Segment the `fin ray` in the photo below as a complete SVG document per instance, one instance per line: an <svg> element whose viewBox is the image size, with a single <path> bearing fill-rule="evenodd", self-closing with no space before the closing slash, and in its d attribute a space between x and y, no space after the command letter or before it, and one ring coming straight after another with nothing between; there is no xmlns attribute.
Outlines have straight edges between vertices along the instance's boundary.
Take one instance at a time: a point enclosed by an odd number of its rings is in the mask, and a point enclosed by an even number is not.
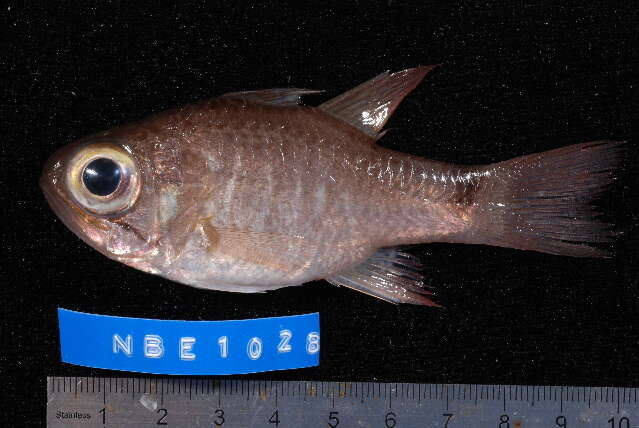
<svg viewBox="0 0 639 428"><path fill-rule="evenodd" d="M381 248L363 263L347 271L326 279L329 283L348 287L372 296L395 304L402 303L431 306L440 306L427 297L433 293L425 287L421 272L422 265L416 257L397 248Z"/></svg>
<svg viewBox="0 0 639 428"><path fill-rule="evenodd" d="M486 213L480 221L484 227L478 232L478 243L578 257L609 257L609 249L600 245L611 243L619 233L612 229L613 225L600 219L593 201L598 198L615 179L615 171L625 156L624 142L594 141L565 147L541 153L524 156L488 166L499 172L492 195L499 200L501 209Z"/></svg>
<svg viewBox="0 0 639 428"><path fill-rule="evenodd" d="M435 66L422 66L394 73L385 72L334 98L322 104L318 108L376 138L382 137L380 132L401 101L410 93Z"/></svg>
<svg viewBox="0 0 639 428"><path fill-rule="evenodd" d="M322 90L316 90L297 88L274 88L270 89L227 93L221 96L225 98L232 98L245 100L251 102L270 105L287 106L295 106L301 104L301 96L306 95L315 94L323 92Z"/></svg>

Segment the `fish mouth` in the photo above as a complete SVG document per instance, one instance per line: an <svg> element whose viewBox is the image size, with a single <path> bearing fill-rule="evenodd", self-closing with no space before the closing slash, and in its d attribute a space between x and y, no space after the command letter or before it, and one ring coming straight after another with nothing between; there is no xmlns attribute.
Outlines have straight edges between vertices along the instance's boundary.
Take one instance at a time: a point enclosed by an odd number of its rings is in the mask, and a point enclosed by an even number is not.
<svg viewBox="0 0 639 428"><path fill-rule="evenodd" d="M51 177L46 173L41 176L39 183L47 202L52 210L64 225L87 244L99 252L108 256L108 252L106 251L105 238L108 232L108 227L99 219L92 217L85 213L72 201L60 192L56 187L56 180L52 181Z"/></svg>

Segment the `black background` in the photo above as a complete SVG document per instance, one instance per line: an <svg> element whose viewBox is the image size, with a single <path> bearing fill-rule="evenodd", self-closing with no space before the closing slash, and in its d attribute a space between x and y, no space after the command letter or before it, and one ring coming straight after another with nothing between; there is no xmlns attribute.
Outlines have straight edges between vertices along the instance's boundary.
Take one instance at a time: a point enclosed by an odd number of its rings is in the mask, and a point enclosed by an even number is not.
<svg viewBox="0 0 639 428"><path fill-rule="evenodd" d="M322 323L321 365L317 368L248 376L263 379L368 380L422 382L507 383L639 386L639 282L637 161L639 94L638 16L635 6L592 6L518 1L499 6L484 2L455 2L440 6L420 2L322 3L322 8L302 10L284 3L261 7L184 5L146 8L135 2L105 2L94 8L77 3L43 9L40 4L2 6L7 34L1 59L10 76L3 79L2 113L3 239L2 365L4 403L16 399L15 411L42 421L45 375L120 375L60 363L55 309L59 306L84 311L127 316L188 319L227 319L320 312ZM239 295L193 289L116 264L86 246L61 224L47 206L36 183L45 159L57 148L81 136L141 118L148 114L231 91L290 86L327 89L326 95L306 98L309 105L321 102L381 72L429 64L443 64L405 100L388 125L390 130L381 145L440 160L463 163L485 163L595 139L628 140L629 152L625 172L602 206L628 233L616 244L616 257L608 260L579 259L480 246L431 244L414 249L424 259L427 281L438 288L438 299L447 309L392 305L324 282L257 295Z"/></svg>

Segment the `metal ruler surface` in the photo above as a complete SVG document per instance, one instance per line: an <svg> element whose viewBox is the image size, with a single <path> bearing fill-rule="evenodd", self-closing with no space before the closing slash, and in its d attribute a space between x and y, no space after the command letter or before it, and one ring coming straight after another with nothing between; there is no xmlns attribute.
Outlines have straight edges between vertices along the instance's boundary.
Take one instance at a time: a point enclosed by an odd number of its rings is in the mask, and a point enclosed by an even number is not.
<svg viewBox="0 0 639 428"><path fill-rule="evenodd" d="M504 428L544 427L571 428L576 427L639 428L639 388L505 385L384 383L358 382L216 380L189 378L130 378L48 377L47 426L146 427L168 426L179 427L260 427L273 428L296 427L379 427L383 428L420 427L466 428L479 427Z"/></svg>

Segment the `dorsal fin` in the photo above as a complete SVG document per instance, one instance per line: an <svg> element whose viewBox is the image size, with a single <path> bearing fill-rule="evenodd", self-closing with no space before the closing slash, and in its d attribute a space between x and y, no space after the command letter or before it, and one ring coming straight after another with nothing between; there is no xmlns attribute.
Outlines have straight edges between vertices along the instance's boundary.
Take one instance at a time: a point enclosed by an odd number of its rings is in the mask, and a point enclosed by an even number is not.
<svg viewBox="0 0 639 428"><path fill-rule="evenodd" d="M274 89L269 89L253 91L236 92L224 94L220 97L229 98L242 99L251 102L274 105L285 106L293 106L301 104L301 96L311 94L316 94L324 91L296 88L272 88Z"/></svg>
<svg viewBox="0 0 639 428"><path fill-rule="evenodd" d="M422 66L394 73L385 72L370 80L322 104L318 108L354 126L375 138L379 137L380 131L404 97L418 85L428 72L437 66Z"/></svg>

